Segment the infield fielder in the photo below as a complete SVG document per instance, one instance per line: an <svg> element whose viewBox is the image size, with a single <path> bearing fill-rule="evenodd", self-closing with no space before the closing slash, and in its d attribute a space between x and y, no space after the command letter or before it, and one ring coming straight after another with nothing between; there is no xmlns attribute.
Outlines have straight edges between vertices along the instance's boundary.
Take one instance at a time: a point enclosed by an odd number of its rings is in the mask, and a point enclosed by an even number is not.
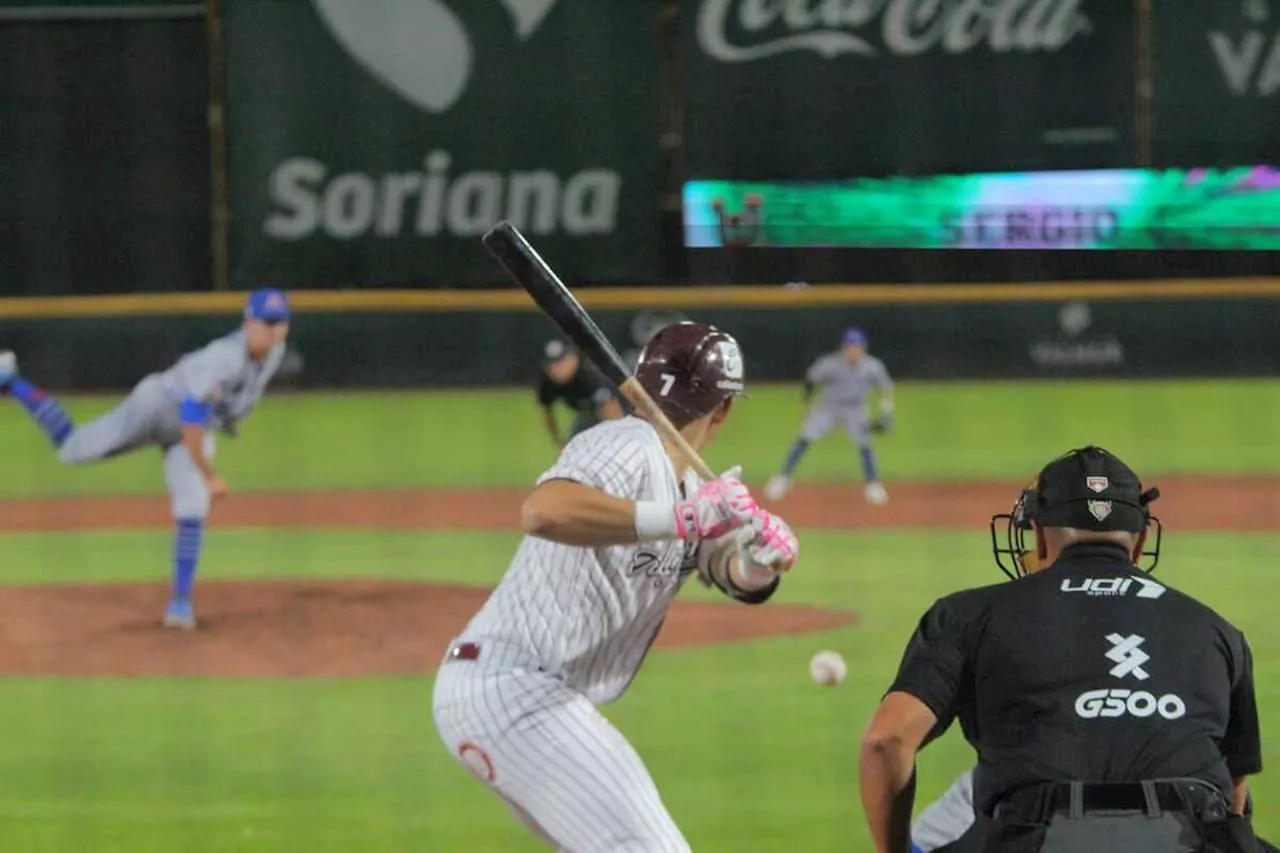
<svg viewBox="0 0 1280 853"><path fill-rule="evenodd" d="M753 605L769 599L780 580L767 566L779 563L784 570L795 562L799 546L785 522L759 509L745 486L731 473L703 484L679 463L648 421L630 416L605 422L575 437L523 504L524 537L501 584L448 649L434 686L434 719L449 752L498 793L522 821L552 847L573 853L608 851L680 853L691 849L667 811L639 755L595 707L618 699L632 681L681 587L695 571L730 597ZM742 355L733 337L701 323L678 323L657 332L641 354L635 377L696 450L708 445L744 389Z"/></svg>
<svg viewBox="0 0 1280 853"><path fill-rule="evenodd" d="M805 400L809 400L816 388L821 388L820 399L807 415L799 437L791 448L780 472L771 477L764 490L764 496L774 501L784 496L789 487L791 475L809 446L839 425L859 448L866 483L864 492L865 500L874 505L884 505L888 500L887 491L879 479L877 462L871 439L872 433L888 431L892 422L893 402L893 383L882 361L867 352L868 340L862 329L854 327L844 331L841 350L821 356L807 369L805 381ZM869 412L869 393L878 392L878 417L872 418Z"/></svg>

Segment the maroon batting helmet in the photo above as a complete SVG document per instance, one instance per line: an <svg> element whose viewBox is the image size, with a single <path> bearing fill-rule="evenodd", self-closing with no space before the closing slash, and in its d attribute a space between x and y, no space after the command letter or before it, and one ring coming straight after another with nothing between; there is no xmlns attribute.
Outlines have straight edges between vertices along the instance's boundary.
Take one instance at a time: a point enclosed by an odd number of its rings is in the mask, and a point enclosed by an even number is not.
<svg viewBox="0 0 1280 853"><path fill-rule="evenodd" d="M686 321L667 325L652 336L639 357L635 373L637 379L676 427L680 428L708 414L727 399L745 394L743 358L738 343L732 336L708 324Z"/></svg>

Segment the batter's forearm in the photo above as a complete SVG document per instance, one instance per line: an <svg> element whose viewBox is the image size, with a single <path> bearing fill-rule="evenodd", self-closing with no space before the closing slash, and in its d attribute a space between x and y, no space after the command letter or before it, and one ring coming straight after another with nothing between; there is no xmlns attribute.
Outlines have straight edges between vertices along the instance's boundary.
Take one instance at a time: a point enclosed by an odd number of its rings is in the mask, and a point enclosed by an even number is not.
<svg viewBox="0 0 1280 853"><path fill-rule="evenodd" d="M216 476L212 467L205 456L205 428L200 426L182 425L182 441L190 456L205 479L209 480Z"/></svg>
<svg viewBox="0 0 1280 853"><path fill-rule="evenodd" d="M641 538L637 528L637 502L623 499L570 480L552 480L541 485L527 498L522 508L522 525L525 533L562 544L578 547L600 547L636 543ZM669 539L677 538L675 531L674 507L665 508L665 514L671 517ZM657 505L655 515L662 515L664 507ZM666 523L664 519L658 519L658 524Z"/></svg>

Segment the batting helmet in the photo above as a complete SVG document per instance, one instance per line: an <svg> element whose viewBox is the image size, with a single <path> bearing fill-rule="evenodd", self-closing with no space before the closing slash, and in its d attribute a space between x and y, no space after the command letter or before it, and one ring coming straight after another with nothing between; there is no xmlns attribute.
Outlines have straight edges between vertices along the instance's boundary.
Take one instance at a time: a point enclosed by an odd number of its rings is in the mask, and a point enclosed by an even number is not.
<svg viewBox="0 0 1280 853"><path fill-rule="evenodd" d="M635 372L636 378L676 427L680 428L710 413L728 398L745 395L744 368L740 347L732 336L708 324L685 321L669 325L656 332L649 340L640 355Z"/></svg>

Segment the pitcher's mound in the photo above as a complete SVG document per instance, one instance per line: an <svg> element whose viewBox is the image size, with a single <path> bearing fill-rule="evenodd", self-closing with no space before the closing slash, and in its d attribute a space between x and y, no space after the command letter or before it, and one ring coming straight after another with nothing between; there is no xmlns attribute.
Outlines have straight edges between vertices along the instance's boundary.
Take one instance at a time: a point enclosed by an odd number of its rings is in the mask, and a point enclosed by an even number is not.
<svg viewBox="0 0 1280 853"><path fill-rule="evenodd" d="M86 676L343 677L418 674L434 671L449 641L481 605L489 590L408 582L332 581L205 581L197 587L198 630L190 632L159 627L169 589L161 584L60 585L0 588L0 674ZM692 646L827 629L854 623L856 614L793 606L676 602L656 646Z"/></svg>

